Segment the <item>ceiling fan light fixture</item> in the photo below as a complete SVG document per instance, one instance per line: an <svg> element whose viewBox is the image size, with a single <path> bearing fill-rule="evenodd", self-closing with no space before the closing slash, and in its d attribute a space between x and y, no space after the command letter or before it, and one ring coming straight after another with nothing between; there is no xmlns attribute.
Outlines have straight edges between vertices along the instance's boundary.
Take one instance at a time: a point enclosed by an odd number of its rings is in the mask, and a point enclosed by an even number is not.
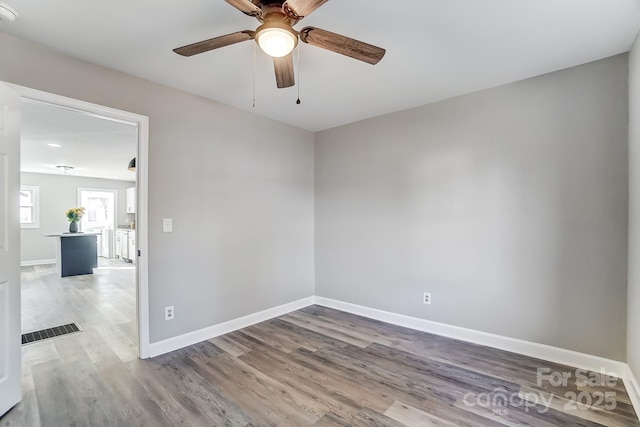
<svg viewBox="0 0 640 427"><path fill-rule="evenodd" d="M298 41L297 33L288 26L284 24L278 25L275 23L266 23L258 28L255 37L256 41L262 50L268 55L272 57L283 57L291 53L296 46Z"/></svg>
<svg viewBox="0 0 640 427"><path fill-rule="evenodd" d="M299 41L373 65L377 64L385 54L385 49L335 33L309 26L297 31L293 27L306 16L327 2L326 0L224 0L243 14L255 17L261 24L255 31L243 30L201 41L173 49L176 54L188 57L250 40L254 40L261 50L272 57L277 88L287 88L295 85L295 75L292 51L297 47Z"/></svg>
<svg viewBox="0 0 640 427"><path fill-rule="evenodd" d="M0 2L0 21L4 21L13 22L19 17L19 14L15 9L8 5L4 3Z"/></svg>

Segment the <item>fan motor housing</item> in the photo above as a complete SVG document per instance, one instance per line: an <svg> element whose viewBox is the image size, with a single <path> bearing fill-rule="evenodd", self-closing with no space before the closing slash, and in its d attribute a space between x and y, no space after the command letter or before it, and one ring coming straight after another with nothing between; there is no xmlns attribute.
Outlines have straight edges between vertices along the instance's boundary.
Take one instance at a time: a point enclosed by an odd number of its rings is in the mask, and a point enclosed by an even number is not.
<svg viewBox="0 0 640 427"><path fill-rule="evenodd" d="M265 23L279 21L287 23L290 27L298 23L300 19L294 14L286 13L286 11L283 7L284 2L275 2L267 5L260 5L262 12L262 16L255 16L258 20Z"/></svg>

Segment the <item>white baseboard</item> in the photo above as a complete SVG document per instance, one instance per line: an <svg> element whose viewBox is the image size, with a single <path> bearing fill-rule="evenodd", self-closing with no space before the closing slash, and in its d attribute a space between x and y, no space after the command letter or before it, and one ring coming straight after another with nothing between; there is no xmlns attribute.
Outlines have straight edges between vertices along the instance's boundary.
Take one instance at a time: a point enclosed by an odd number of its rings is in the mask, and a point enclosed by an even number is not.
<svg viewBox="0 0 640 427"><path fill-rule="evenodd" d="M22 261L21 264L22 267L27 266L43 265L48 264L54 264L56 263L56 259L45 259L41 260Z"/></svg>
<svg viewBox="0 0 640 427"><path fill-rule="evenodd" d="M312 296L255 313L235 319L181 335L149 344L149 356L154 357L163 354L185 347L222 335L277 317L314 304L315 298Z"/></svg>
<svg viewBox="0 0 640 427"><path fill-rule="evenodd" d="M636 413L636 414L640 414L640 385L631 369L627 364L627 368L623 379L626 389Z"/></svg>
<svg viewBox="0 0 640 427"><path fill-rule="evenodd" d="M624 379L629 369L626 363L570 350L532 342L493 334L445 324L413 317L370 308L358 305L316 296L315 303L319 305L413 329L456 339L512 352L549 361L555 363L597 372L605 372L610 375Z"/></svg>
<svg viewBox="0 0 640 427"><path fill-rule="evenodd" d="M498 335L375 309L354 304L317 296L312 296L185 334L149 344L149 356L153 357L179 349L277 317L308 306L316 304L373 319L425 332L499 349L516 353L576 368L605 373L623 379L635 411L640 414L640 385L627 363L552 346Z"/></svg>
<svg viewBox="0 0 640 427"><path fill-rule="evenodd" d="M311 305L316 304L373 319L425 332L512 352L549 361L555 363L597 372L603 372L624 379L634 377L626 363L557 347L498 335L380 310L322 297L312 296L198 330L150 344L150 356L152 357L169 352L249 326L261 322L268 320ZM638 383L633 378L634 385L639 392Z"/></svg>

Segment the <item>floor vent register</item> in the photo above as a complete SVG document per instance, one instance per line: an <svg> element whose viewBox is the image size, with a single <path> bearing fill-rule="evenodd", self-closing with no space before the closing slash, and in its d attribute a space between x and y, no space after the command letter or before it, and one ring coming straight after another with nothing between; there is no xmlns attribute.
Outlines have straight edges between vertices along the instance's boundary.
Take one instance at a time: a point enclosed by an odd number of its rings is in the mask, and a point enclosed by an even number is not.
<svg viewBox="0 0 640 427"><path fill-rule="evenodd" d="M79 332L81 332L80 327L75 323L72 323L63 325L45 329L28 333L22 334L22 345L28 344L63 335Z"/></svg>

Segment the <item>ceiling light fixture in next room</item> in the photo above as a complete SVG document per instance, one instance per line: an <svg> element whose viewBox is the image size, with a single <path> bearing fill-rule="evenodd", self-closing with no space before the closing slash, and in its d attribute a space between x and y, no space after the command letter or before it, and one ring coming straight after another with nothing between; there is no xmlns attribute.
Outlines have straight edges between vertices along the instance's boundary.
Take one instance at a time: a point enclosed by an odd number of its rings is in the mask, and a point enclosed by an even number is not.
<svg viewBox="0 0 640 427"><path fill-rule="evenodd" d="M65 165L59 165L55 167L57 168L57 169L65 174L66 174L70 171L74 169L74 167Z"/></svg>

